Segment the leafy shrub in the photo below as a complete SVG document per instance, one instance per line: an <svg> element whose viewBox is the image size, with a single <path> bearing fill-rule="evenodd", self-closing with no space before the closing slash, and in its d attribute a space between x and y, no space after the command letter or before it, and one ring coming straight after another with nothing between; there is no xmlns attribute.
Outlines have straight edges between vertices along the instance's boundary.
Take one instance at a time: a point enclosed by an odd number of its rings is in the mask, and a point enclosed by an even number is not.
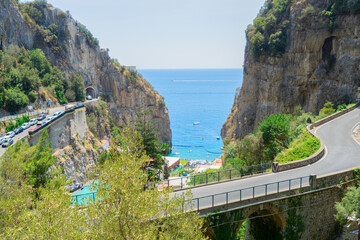
<svg viewBox="0 0 360 240"><path fill-rule="evenodd" d="M317 152L320 148L321 144L320 145L320 140L315 137L311 134L308 131L304 130L300 137L290 144L289 148L277 155L274 161L281 163L285 163L302 159L306 158L312 155Z"/></svg>
<svg viewBox="0 0 360 240"><path fill-rule="evenodd" d="M15 88L16 89L5 89L3 96L3 99L4 109L8 111L9 112L15 112L24 107L28 104L29 100L27 96L21 91L19 89Z"/></svg>
<svg viewBox="0 0 360 240"><path fill-rule="evenodd" d="M84 34L88 44L92 46L96 46L100 44L99 43L98 39L96 39L88 29L83 24L79 23L78 24L78 31Z"/></svg>
<svg viewBox="0 0 360 240"><path fill-rule="evenodd" d="M279 31L275 33L270 35L269 43L268 44L270 56L274 57L278 56L282 56L282 55L285 50L286 46L286 42L287 36L286 38L286 33L282 32L283 31Z"/></svg>
<svg viewBox="0 0 360 240"><path fill-rule="evenodd" d="M37 99L37 94L33 91L31 91L28 96L29 99L31 103L34 103Z"/></svg>
<svg viewBox="0 0 360 240"><path fill-rule="evenodd" d="M287 20L289 12L287 10L290 4L291 4L291 0L267 0L264 5L260 12L253 22L253 26L249 25L246 32L247 38L251 44L251 48L255 58L268 54L273 57L280 57L284 53L286 46L286 38L287 40L286 29L289 25L289 21Z"/></svg>
<svg viewBox="0 0 360 240"><path fill-rule="evenodd" d="M323 105L325 106L320 110L319 114L319 118L323 118L332 114L335 113L335 108L334 110L333 105L331 102L327 102Z"/></svg>
<svg viewBox="0 0 360 240"><path fill-rule="evenodd" d="M257 32L252 38L251 40L252 52L256 58L260 57L260 56L265 54L267 47L267 43L265 38L261 32Z"/></svg>
<svg viewBox="0 0 360 240"><path fill-rule="evenodd" d="M312 17L316 15L316 11L312 5L310 4L308 4L301 12L301 16L299 18L300 20L311 19Z"/></svg>

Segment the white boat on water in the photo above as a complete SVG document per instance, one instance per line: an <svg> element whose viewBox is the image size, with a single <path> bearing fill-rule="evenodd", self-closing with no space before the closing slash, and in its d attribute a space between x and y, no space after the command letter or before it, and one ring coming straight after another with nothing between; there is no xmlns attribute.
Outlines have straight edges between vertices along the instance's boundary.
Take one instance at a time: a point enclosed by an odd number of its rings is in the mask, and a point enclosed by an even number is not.
<svg viewBox="0 0 360 240"><path fill-rule="evenodd" d="M219 140L220 140L220 136L217 136L216 139Z"/></svg>
<svg viewBox="0 0 360 240"><path fill-rule="evenodd" d="M201 123L199 122L194 122L193 125L199 125Z"/></svg>

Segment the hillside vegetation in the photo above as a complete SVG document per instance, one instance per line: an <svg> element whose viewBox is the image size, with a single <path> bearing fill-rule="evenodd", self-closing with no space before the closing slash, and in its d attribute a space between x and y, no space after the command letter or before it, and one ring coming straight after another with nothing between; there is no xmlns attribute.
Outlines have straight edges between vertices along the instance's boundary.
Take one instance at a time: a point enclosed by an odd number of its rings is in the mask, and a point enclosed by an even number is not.
<svg viewBox="0 0 360 240"><path fill-rule="evenodd" d="M334 113L346 109L354 104L347 105L345 104L338 105L336 110L331 102L326 102L317 117L310 113L305 113L300 106L296 107L293 114L272 114L261 122L255 132L246 136L241 140L226 145L224 152L225 162L224 169L237 168L266 163L275 161L281 163L285 163L302 159L310 156L316 152L320 147L320 140L305 130L306 126L311 123L328 116Z"/></svg>
<svg viewBox="0 0 360 240"><path fill-rule="evenodd" d="M4 109L10 112L14 112L28 105L29 102L34 103L40 96L44 102L48 97L57 99L62 104L72 101L83 101L85 98L85 91L83 82L83 78L80 73L73 72L69 79L56 66L52 66L41 50L37 49L28 50L16 46L12 46L6 50L0 51L0 108Z"/></svg>

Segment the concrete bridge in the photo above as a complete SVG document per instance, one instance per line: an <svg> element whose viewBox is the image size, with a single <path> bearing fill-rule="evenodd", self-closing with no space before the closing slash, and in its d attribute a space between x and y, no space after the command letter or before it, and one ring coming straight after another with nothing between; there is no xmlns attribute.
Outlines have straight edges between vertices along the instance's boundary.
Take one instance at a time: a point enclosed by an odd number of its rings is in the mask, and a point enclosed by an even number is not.
<svg viewBox="0 0 360 240"><path fill-rule="evenodd" d="M336 201L340 201L346 187L354 183L354 168L360 167L360 146L352 136L353 128L360 123L360 108L356 107L353 111L338 117L332 117L321 125L315 124L313 131L322 141L325 152L322 158L314 163L306 166L280 172L276 172L225 182L202 186L191 189L193 196L192 202L194 209L207 219L208 227L207 235L213 239L234 239L242 223L247 219L247 239L254 239L296 239L327 239L333 237L337 226L334 217L335 212L334 205ZM174 194L180 194L181 190Z"/></svg>

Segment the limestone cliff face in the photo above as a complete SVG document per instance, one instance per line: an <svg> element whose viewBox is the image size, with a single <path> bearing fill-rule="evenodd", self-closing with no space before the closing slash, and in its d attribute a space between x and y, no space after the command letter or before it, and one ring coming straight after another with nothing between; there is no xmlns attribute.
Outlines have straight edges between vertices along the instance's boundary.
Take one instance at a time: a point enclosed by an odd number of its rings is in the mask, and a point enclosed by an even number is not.
<svg viewBox="0 0 360 240"><path fill-rule="evenodd" d="M0 31L1 47L6 47L12 44L23 46L29 49L36 47L41 48L50 60L52 64L57 66L64 72L68 74L75 71L80 71L84 78L85 86L92 89L97 97L101 94L108 96L110 111L114 119L119 123L125 123L124 119L136 120L138 112L145 107L151 112L151 119L156 123L155 127L159 129L160 141L171 144L172 139L168 111L161 96L143 79L139 82L131 82L117 67L112 64L112 60L108 54L108 50L101 49L97 43L90 42L82 29L81 31L81 25L68 14L61 11L49 5L44 6L41 10L43 16L42 21L44 28L54 23L58 28L59 36L57 40L59 45L55 49L51 42L44 40L38 29L28 21L25 21L26 17L21 14L16 4L9 0L0 0Z"/></svg>
<svg viewBox="0 0 360 240"><path fill-rule="evenodd" d="M336 1L332 0L296 0L288 7L289 15L288 20L289 24L286 30L287 36L286 48L282 57L276 57L262 56L255 58L251 50L251 42L247 42L245 57L243 85L236 95L232 110L222 128L222 137L227 140L240 139L254 130L259 122L270 114L280 112L291 113L296 105L301 105L305 111L318 112L326 101L339 102L345 98L355 101L358 84L360 69L360 14L342 14L336 17L336 27L331 34L327 26L329 18L320 13ZM312 7L312 14L306 15L304 8Z"/></svg>

